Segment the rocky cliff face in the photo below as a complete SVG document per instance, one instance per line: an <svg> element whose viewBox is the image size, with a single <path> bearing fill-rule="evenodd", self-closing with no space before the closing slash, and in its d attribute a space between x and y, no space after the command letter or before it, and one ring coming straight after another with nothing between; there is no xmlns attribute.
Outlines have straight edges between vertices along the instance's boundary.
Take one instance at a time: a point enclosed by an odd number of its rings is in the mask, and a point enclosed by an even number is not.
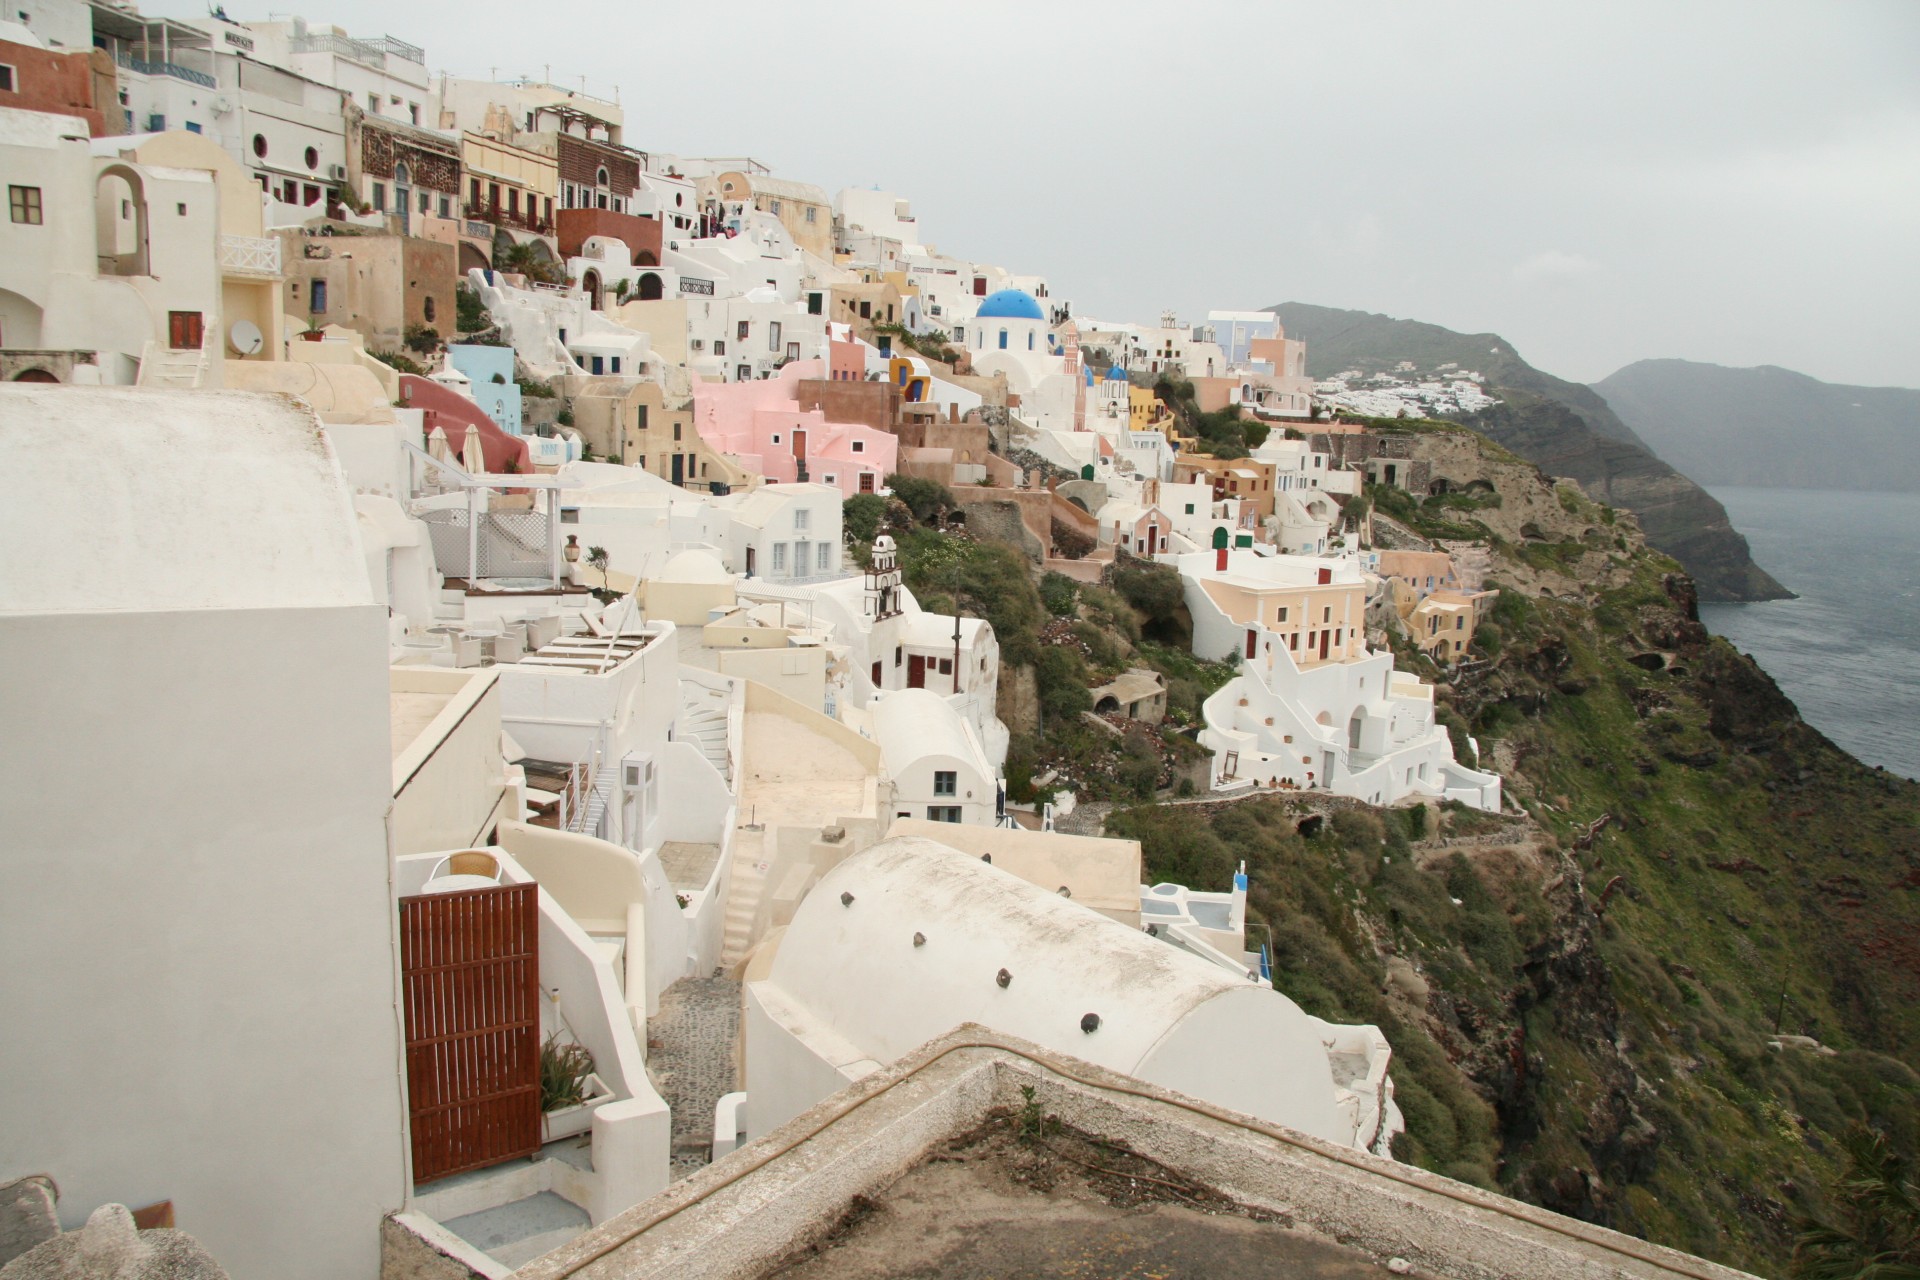
<svg viewBox="0 0 1920 1280"><path fill-rule="evenodd" d="M1734 529L1723 506L1704 490L1639 446L1602 435L1575 410L1555 400L1503 390L1504 402L1467 419L1468 424L1551 474L1573 478L1594 498L1634 512L1651 545L1677 559L1696 579L1703 598L1714 603L1790 598L1791 594L1752 560L1746 538Z"/></svg>
<svg viewBox="0 0 1920 1280"><path fill-rule="evenodd" d="M1677 558L1697 580L1704 600L1743 601L1788 598L1792 594L1752 561L1745 539L1733 529L1723 507L1695 483L1660 460L1594 390L1533 369L1505 340L1494 334L1465 335L1433 325L1361 312L1288 303L1274 307L1289 335L1307 341L1309 372L1320 378L1351 368L1381 372L1406 359L1427 372L1447 362L1485 374L1489 391L1505 403L1472 418L1471 424L1550 474L1576 478L1595 498L1634 511L1653 546Z"/></svg>

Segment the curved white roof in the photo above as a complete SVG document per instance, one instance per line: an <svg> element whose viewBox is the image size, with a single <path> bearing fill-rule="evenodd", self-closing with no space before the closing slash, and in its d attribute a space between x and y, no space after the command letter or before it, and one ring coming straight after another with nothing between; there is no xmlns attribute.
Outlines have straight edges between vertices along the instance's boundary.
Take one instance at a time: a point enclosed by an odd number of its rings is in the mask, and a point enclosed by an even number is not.
<svg viewBox="0 0 1920 1280"><path fill-rule="evenodd" d="M889 691L876 701L873 711L874 730L887 772L896 778L918 761L929 755L971 761L984 771L991 773L975 740L969 734L963 719L940 693L924 688ZM938 682L937 674L927 677Z"/></svg>
<svg viewBox="0 0 1920 1280"><path fill-rule="evenodd" d="M0 386L0 453L9 460L0 484L0 614L358 606L374 604L350 496L314 414L289 396L232 391L180 391L113 387L14 385Z"/></svg>
<svg viewBox="0 0 1920 1280"><path fill-rule="evenodd" d="M931 839L900 837L883 841L839 864L807 895L780 943L768 979L844 1039L880 1062L889 1062L966 1021L981 1024L1201 1098L1339 1142L1352 1142L1352 1127L1334 1111L1332 1074L1317 1025L1288 999ZM1096 1030L1082 1030L1088 1013L1100 1018Z"/></svg>
<svg viewBox="0 0 1920 1280"><path fill-rule="evenodd" d="M723 584L732 582L732 576L713 553L697 549L688 549L674 554L652 580L680 584Z"/></svg>

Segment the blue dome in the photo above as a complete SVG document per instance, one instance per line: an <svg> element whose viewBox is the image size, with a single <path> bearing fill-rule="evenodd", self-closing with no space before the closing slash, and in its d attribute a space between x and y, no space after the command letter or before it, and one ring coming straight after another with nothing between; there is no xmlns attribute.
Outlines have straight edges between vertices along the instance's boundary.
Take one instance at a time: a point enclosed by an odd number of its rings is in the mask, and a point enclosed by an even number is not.
<svg viewBox="0 0 1920 1280"><path fill-rule="evenodd" d="M1026 291L1015 289L999 290L988 296L981 304L976 314L980 318L1010 318L1045 321L1046 317L1039 303Z"/></svg>
<svg viewBox="0 0 1920 1280"><path fill-rule="evenodd" d="M1116 364L1110 366L1105 376L1108 381L1119 382L1124 382L1128 380L1127 373Z"/></svg>

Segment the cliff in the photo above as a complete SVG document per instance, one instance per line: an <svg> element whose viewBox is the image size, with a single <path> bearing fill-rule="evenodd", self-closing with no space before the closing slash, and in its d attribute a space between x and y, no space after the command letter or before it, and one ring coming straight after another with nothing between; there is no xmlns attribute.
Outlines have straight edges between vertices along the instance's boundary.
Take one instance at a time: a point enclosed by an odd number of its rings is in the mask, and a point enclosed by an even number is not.
<svg viewBox="0 0 1920 1280"><path fill-rule="evenodd" d="M1309 373L1318 378L1352 368L1370 372L1390 370L1404 360L1429 373L1446 362L1484 374L1489 391L1505 403L1474 418L1473 426L1550 473L1574 478L1595 497L1635 512L1652 545L1678 559L1698 583L1703 600L1742 601L1788 598L1791 594L1753 562L1745 539L1732 526L1722 505L1695 483L1658 458L1595 390L1533 369L1505 339L1493 334L1462 334L1428 323L1296 303L1273 306L1291 336L1307 341Z"/></svg>

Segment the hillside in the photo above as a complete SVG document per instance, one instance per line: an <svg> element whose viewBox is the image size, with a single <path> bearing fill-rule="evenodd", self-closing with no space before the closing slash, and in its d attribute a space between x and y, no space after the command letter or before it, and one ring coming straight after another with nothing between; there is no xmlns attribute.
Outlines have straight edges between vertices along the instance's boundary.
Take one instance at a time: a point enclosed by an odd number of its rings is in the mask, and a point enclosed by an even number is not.
<svg viewBox="0 0 1920 1280"><path fill-rule="evenodd" d="M1637 361L1592 387L1659 456L1702 483L1763 487L1920 492L1920 390L1834 385L1779 367L1737 368L1667 359Z"/></svg>
<svg viewBox="0 0 1920 1280"><path fill-rule="evenodd" d="M1479 542L1501 595L1468 663L1443 672L1394 635L1397 664L1435 682L1438 713L1461 751L1500 770L1515 812L1494 816L1451 806L1385 809L1311 793L1196 794L1190 726L1233 667L1191 657L1177 578L1167 568L1126 560L1107 589L1038 573L1018 546L983 536L989 521L947 519L951 495L910 490L914 503L863 496L849 502L851 555L882 521L900 538L907 579L930 608L959 605L992 621L1003 651L1002 714L1015 734L1007 769L1010 796L1023 802L1068 781L1082 800L1067 829L1140 838L1149 880L1221 885L1244 859L1251 879L1248 941L1270 946L1275 986L1318 1017L1380 1025L1394 1046L1393 1078L1407 1127L1395 1154L1420 1166L1766 1275L1787 1275L1803 1217L1828 1211L1847 1164L1842 1147L1852 1126L1870 1122L1909 1160L1920 1143L1920 785L1861 765L1810 727L1760 668L1700 625L1692 580L1648 543L1635 522L1460 424L1402 419L1379 425L1449 478L1450 492L1427 498L1373 485L1363 495L1397 546L1418 539ZM1169 724L1093 723L1087 687L1130 665L1152 665L1170 678Z"/></svg>
<svg viewBox="0 0 1920 1280"><path fill-rule="evenodd" d="M1734 530L1723 507L1705 490L1656 456L1594 389L1553 377L1529 366L1506 340L1492 334L1463 335L1428 323L1295 303L1273 306L1291 336L1306 340L1310 373L1321 378L1353 367L1369 372L1387 370L1404 360L1427 372L1449 362L1485 374L1489 390L1506 402L1474 421L1489 436L1552 474L1573 477L1596 498L1635 512L1652 545L1678 559L1699 584L1700 597L1709 601L1744 601L1786 598L1792 595L1752 561L1745 538Z"/></svg>
<svg viewBox="0 0 1920 1280"><path fill-rule="evenodd" d="M1451 424L1398 422L1455 479L1493 484L1499 503L1370 489L1368 496L1406 532L1447 539L1478 532L1503 595L1475 643L1482 661L1445 673L1404 650L1399 663L1437 681L1441 716L1462 743L1470 732L1503 773L1524 818L1442 810L1383 810L1321 796L1279 795L1130 807L1107 815L1105 831L1143 840L1149 879L1218 884L1244 858L1252 880L1249 939L1271 941L1276 986L1319 1017L1381 1024L1394 1044L1396 1095L1408 1120L1401 1158L1571 1214L1770 1275L1786 1275L1799 1216L1819 1210L1844 1165L1840 1145L1851 1123L1870 1120L1909 1155L1920 1145L1920 786L1862 766L1809 727L1761 669L1699 624L1691 580L1645 542L1631 518L1546 481L1485 438ZM1082 625L1104 630L1098 614L1082 609Z"/></svg>

